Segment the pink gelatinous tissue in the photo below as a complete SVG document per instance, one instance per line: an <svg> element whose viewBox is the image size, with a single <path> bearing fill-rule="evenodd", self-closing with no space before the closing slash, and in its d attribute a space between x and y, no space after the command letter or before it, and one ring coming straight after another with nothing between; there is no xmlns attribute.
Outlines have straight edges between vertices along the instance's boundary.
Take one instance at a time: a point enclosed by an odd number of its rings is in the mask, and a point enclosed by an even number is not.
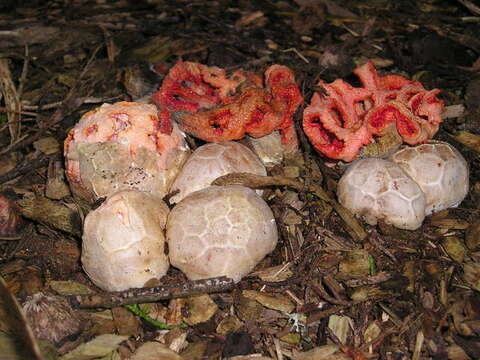
<svg viewBox="0 0 480 360"><path fill-rule="evenodd" d="M307 136L318 151L330 158L349 162L354 160L362 147L372 142L374 136L382 136L391 131L396 131L405 143L412 145L423 143L432 138L437 131L442 120L443 101L437 99L440 89L426 90L421 83L409 80L396 75L379 76L371 61L353 71L359 78L363 87L354 87L339 78L330 84L320 81L319 85L325 90L324 94L315 93L310 104L305 108L303 118L303 127Z"/></svg>
<svg viewBox="0 0 480 360"><path fill-rule="evenodd" d="M198 63L178 61L164 80L161 88L152 97L153 101L159 105L162 128L169 130L173 120L179 123L182 130L205 141L235 140L240 139L247 134L256 138L264 136L275 130L281 130L282 142L287 151L295 151L299 145L293 122L294 113L303 100L292 71L285 66L273 65L267 69L263 78L251 72L238 70L230 74L217 67L208 67Z"/></svg>
<svg viewBox="0 0 480 360"><path fill-rule="evenodd" d="M64 150L66 161L67 176L73 193L78 197L90 201L107 196L117 191L130 189L146 191L162 197L167 193L171 184L187 157L189 151L182 132L175 125L169 135L162 132L155 105L126 102L120 102L113 104L106 104L83 115L81 119L69 133L65 141Z"/></svg>

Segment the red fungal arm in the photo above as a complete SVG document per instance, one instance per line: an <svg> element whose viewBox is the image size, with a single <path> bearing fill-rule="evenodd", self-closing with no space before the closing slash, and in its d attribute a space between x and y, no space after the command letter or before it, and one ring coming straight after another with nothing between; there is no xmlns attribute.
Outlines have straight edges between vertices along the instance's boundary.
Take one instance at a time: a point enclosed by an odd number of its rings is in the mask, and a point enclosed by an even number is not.
<svg viewBox="0 0 480 360"><path fill-rule="evenodd" d="M172 111L186 111L192 113L196 113L199 108L207 107L208 108L219 104L220 100L213 87L203 80L205 74L205 70L202 65L194 63L179 61L175 65L170 71L164 80L161 89L152 95L152 100L159 105L161 109L159 115L161 122L161 128L163 132L169 133L171 130L171 115Z"/></svg>
<svg viewBox="0 0 480 360"><path fill-rule="evenodd" d="M354 160L361 147L371 141L371 135L362 121L354 122L350 121L354 126L348 128L343 126L346 124L343 118L348 111L346 104L338 99L333 99L327 96L322 96L317 93L312 98L311 104L305 108L303 116L303 128L305 133L317 150L330 158L349 162Z"/></svg>
<svg viewBox="0 0 480 360"><path fill-rule="evenodd" d="M437 131L442 120L441 115L443 108L443 102L437 98L439 89L428 91L418 82L412 81L396 75L379 76L371 61L353 71L361 81L362 87L356 89L339 78L329 85L320 80L320 85L326 91L324 95L315 94L311 103L304 111L303 127L305 132L318 151L333 159L348 161L354 160L361 147L367 144L372 140L372 136L383 136L394 127L406 143L413 145L424 142L432 138Z"/></svg>
<svg viewBox="0 0 480 360"><path fill-rule="evenodd" d="M199 64L180 61L174 66L165 79L160 90L153 96L153 100L159 105L162 122L169 123L173 120L177 121L183 130L205 141L234 140L242 138L246 134L256 137L262 137L276 130L281 130L283 143L294 149L298 146L298 142L293 124L293 116L296 110L303 100L295 80L293 72L285 66L273 65L265 72L265 86L261 77L243 70L236 71L229 76L224 70L214 67L209 67Z"/></svg>
<svg viewBox="0 0 480 360"><path fill-rule="evenodd" d="M296 83L294 73L288 67L280 65L272 65L265 71L265 80L267 88L273 96L272 105L276 113L280 114L281 120L280 125L275 128L281 130L282 139L282 143L288 147L288 150L295 150L298 146L298 140L295 129L293 119L295 113L297 109L303 102L303 98Z"/></svg>

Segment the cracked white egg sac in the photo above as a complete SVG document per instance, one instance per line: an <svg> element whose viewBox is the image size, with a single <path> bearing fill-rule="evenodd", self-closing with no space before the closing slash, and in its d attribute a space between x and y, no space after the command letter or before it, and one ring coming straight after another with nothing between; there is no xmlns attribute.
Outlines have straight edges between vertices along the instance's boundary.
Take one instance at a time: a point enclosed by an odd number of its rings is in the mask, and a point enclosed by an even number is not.
<svg viewBox="0 0 480 360"><path fill-rule="evenodd" d="M421 226L424 219L426 202L425 195L419 186L399 165L386 160L375 158L367 158L353 163L346 171L338 183L337 194L340 203L355 214L364 218L366 222L376 226L378 219L402 229L414 230Z"/></svg>

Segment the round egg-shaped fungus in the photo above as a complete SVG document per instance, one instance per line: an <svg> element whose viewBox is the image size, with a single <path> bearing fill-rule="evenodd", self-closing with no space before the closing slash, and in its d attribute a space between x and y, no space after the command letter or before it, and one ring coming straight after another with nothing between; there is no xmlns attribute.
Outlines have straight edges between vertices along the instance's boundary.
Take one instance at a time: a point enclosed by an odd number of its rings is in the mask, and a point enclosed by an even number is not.
<svg viewBox="0 0 480 360"><path fill-rule="evenodd" d="M188 159L176 178L171 187L171 191L179 190L179 193L171 198L172 203L177 203L189 194L201 189L205 188L211 185L212 181L219 177L230 173L241 172L252 173L258 175L266 175L266 169L256 154L247 147L239 143L232 141L219 141L221 142L209 143L196 149Z"/></svg>
<svg viewBox="0 0 480 360"><path fill-rule="evenodd" d="M469 173L468 164L459 151L449 144L444 142L433 141L428 143L423 144L412 147L404 147L391 156L391 160L401 166L412 179L418 184L425 194L426 198L426 216L450 207L454 207L458 206L468 193L469 187Z"/></svg>
<svg viewBox="0 0 480 360"><path fill-rule="evenodd" d="M247 135L244 141L254 152L259 158L263 164L267 167L272 167L279 164L283 161L285 149L281 141L281 136L278 131L274 131L269 134L259 138L254 138Z"/></svg>
<svg viewBox="0 0 480 360"><path fill-rule="evenodd" d="M127 190L114 194L95 210L90 212L85 219L84 228L81 259L83 268L94 284L107 291L119 291L135 287L141 287L149 280L153 278L159 278L166 274L169 266L168 258L164 252L165 237L163 231L165 227L169 209L161 199L148 193L131 190Z"/></svg>
<svg viewBox="0 0 480 360"><path fill-rule="evenodd" d="M108 196L118 191L130 189L146 191L158 196L163 197L168 191L175 177L189 154L189 150L183 134L175 124L170 134L163 133L160 129L160 123L155 105L129 102L120 102L113 104L104 104L98 108L86 113L69 133L64 145L64 150L66 161L66 172L73 194L77 197L92 202L99 198Z"/></svg>
<svg viewBox="0 0 480 360"><path fill-rule="evenodd" d="M269 253L275 248L278 238L276 224L271 210L264 200L259 197L253 190L240 186L212 186L192 193L175 206L169 215L167 225L167 239L171 264L186 274L189 279L200 279L221 276L228 276L237 282L248 273Z"/></svg>
<svg viewBox="0 0 480 360"><path fill-rule="evenodd" d="M367 158L353 163L346 171L338 183L337 194L340 203L355 214L363 217L368 224L375 225L379 219L401 229L414 230L421 226L425 216L425 195L421 189L407 174L401 167L392 162L377 158Z"/></svg>

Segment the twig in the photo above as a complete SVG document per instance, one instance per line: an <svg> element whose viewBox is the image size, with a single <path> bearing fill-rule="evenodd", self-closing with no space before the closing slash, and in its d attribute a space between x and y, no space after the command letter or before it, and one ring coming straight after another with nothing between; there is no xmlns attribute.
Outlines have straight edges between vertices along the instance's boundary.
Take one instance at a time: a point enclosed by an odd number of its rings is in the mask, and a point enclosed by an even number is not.
<svg viewBox="0 0 480 360"><path fill-rule="evenodd" d="M110 308L123 305L153 302L168 299L193 296L201 294L221 292L232 290L236 283L231 279L224 276L215 278L191 281L183 283L152 287L140 288L117 292L103 293L99 293L87 295L76 295L66 296L67 300L75 307L82 308Z"/></svg>
<svg viewBox="0 0 480 360"><path fill-rule="evenodd" d="M476 15L480 15L480 7L477 6L473 3L468 0L456 0L466 7L473 13Z"/></svg>
<svg viewBox="0 0 480 360"><path fill-rule="evenodd" d="M59 101L60 102L55 102L47 104L41 105L30 105L27 103L22 103L22 108L26 110L39 111L44 110L48 110L60 107L61 106L63 102ZM119 98L118 96L112 97L103 98L99 97L93 97L89 96L91 97L86 97L82 98L82 103L85 104L94 104L106 102L116 100Z"/></svg>
<svg viewBox="0 0 480 360"><path fill-rule="evenodd" d="M322 311L316 312L309 316L306 322L307 325L311 324L317 321L328 317L341 311L351 307L368 301L371 302L378 302L383 300L387 297L378 298L374 299L366 297L365 299L352 301L346 305L336 305L326 310ZM397 297L396 295L394 296L388 296L391 297Z"/></svg>
<svg viewBox="0 0 480 360"><path fill-rule="evenodd" d="M0 107L0 112L10 113L14 113L18 114L31 116L34 117L38 117L38 114L33 112L23 111L17 111L13 109L9 109L4 107ZM8 123L10 123L9 121Z"/></svg>
<svg viewBox="0 0 480 360"><path fill-rule="evenodd" d="M27 43L25 43L25 56L23 64L21 76L19 82L17 94L18 94L18 99L21 99L26 81L28 72L29 60L29 48Z"/></svg>
<svg viewBox="0 0 480 360"><path fill-rule="evenodd" d="M31 159L25 161L20 164L13 169L3 175L0 176L0 184L7 182L16 178L20 176L28 173L34 170L48 165L50 159L55 158L60 159L60 153L54 153L56 154L49 155L41 154Z"/></svg>
<svg viewBox="0 0 480 360"><path fill-rule="evenodd" d="M306 63L308 64L309 62L309 60L295 48L288 48L290 49L281 50L284 52L293 52L301 59Z"/></svg>
<svg viewBox="0 0 480 360"><path fill-rule="evenodd" d="M357 287L361 286L372 285L384 282L392 278L393 275L389 272L381 271L374 275L357 279L346 280L345 283L348 287Z"/></svg>
<svg viewBox="0 0 480 360"><path fill-rule="evenodd" d="M318 295L325 300L333 304L340 305L350 305L353 303L350 301L335 298L329 295L325 289L323 285L322 280L318 280L320 281L315 281L315 284L311 284L310 286L317 294Z"/></svg>

